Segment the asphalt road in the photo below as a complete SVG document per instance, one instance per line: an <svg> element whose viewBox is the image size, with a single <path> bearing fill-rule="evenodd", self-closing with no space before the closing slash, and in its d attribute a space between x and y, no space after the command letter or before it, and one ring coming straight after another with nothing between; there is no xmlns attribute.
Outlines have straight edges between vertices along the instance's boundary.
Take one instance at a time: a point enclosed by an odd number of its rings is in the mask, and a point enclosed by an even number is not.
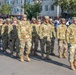
<svg viewBox="0 0 76 75"><path fill-rule="evenodd" d="M55 46L54 53L57 55L55 56L51 56L49 57L53 60L42 60L40 56L40 54L38 51L39 56L31 56L31 62L25 62L27 61L23 62L20 62L19 59L18 59L15 57L11 58L9 53L3 54L0 50L0 75L76 75L76 70L74 71L70 70L69 66L68 57L67 59L61 58L63 59L58 58L58 51L57 42L55 42ZM38 48L39 50L41 49L39 48Z"/></svg>

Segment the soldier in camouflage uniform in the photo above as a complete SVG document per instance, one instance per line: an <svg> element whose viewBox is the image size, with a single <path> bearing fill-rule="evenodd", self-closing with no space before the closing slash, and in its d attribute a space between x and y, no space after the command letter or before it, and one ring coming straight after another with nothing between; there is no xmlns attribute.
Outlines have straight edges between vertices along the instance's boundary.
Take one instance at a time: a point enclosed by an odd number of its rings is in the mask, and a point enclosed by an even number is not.
<svg viewBox="0 0 76 75"><path fill-rule="evenodd" d="M49 22L51 26L52 33L51 44L51 55L55 55L54 52L54 47L55 39L56 35L54 26L52 18L51 20L50 18Z"/></svg>
<svg viewBox="0 0 76 75"><path fill-rule="evenodd" d="M2 44L3 52L5 53L7 48L8 48L9 43L10 39L10 33L12 29L10 28L12 28L10 23L10 19L7 19L6 22L2 27L2 33L1 31L2 37Z"/></svg>
<svg viewBox="0 0 76 75"><path fill-rule="evenodd" d="M45 55L44 47L46 43L46 59L50 60L49 54L50 54L51 45L51 41L50 40L52 37L51 25L49 23L49 17L47 16L45 16L45 22L40 26L39 37L40 35L41 48L41 54L43 60L44 58L44 53Z"/></svg>
<svg viewBox="0 0 76 75"><path fill-rule="evenodd" d="M12 29L11 34L10 32L11 38L10 44L11 56L13 56L13 53L16 48L16 56L19 57L19 53L20 49L19 46L20 44L18 34L18 27L19 27L18 23L17 18L13 18Z"/></svg>
<svg viewBox="0 0 76 75"><path fill-rule="evenodd" d="M30 60L29 55L30 54L30 50L31 50L32 29L30 23L27 21L27 18L26 15L25 16L23 16L23 21L21 21L21 23L20 23L20 29L19 29L19 39L20 39L20 60L22 62L26 59L29 62L29 61L32 61ZM24 50L26 52L26 55L24 56ZM25 50L26 50L26 51ZM23 56L24 56L24 57Z"/></svg>
<svg viewBox="0 0 76 75"><path fill-rule="evenodd" d="M34 18L32 18L32 24L31 22L32 28L32 46L31 51L32 55L37 55L37 52L36 54L38 47L38 26L36 22L36 19Z"/></svg>
<svg viewBox="0 0 76 75"><path fill-rule="evenodd" d="M2 37L1 33L2 31L3 21L4 20L0 19L0 49L2 49Z"/></svg>
<svg viewBox="0 0 76 75"><path fill-rule="evenodd" d="M73 18L73 24L68 27L67 32L67 41L69 49L69 56L70 68L73 70L75 70L76 66L76 18Z"/></svg>
<svg viewBox="0 0 76 75"><path fill-rule="evenodd" d="M4 20L0 19L0 43L2 39L2 38L1 34L3 22L2 21Z"/></svg>
<svg viewBox="0 0 76 75"><path fill-rule="evenodd" d="M65 57L63 58L67 58L66 51L67 53L67 49L66 36L66 32L67 28L65 24L65 19L63 17L61 20L61 25L58 26L57 31L58 44L59 48L58 46L59 50L58 48L59 56L60 58ZM62 52L62 48L63 44L64 46L63 55Z"/></svg>

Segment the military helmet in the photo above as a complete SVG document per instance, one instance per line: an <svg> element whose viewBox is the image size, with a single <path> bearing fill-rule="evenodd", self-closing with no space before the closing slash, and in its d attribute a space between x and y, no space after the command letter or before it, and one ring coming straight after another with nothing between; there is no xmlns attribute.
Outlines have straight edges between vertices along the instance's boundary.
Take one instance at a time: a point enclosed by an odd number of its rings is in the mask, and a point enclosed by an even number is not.
<svg viewBox="0 0 76 75"><path fill-rule="evenodd" d="M8 18L7 17L6 22L10 22L12 20Z"/></svg>
<svg viewBox="0 0 76 75"><path fill-rule="evenodd" d="M49 20L49 16L45 16L44 18Z"/></svg>
<svg viewBox="0 0 76 75"><path fill-rule="evenodd" d="M66 21L65 18L61 18L61 22Z"/></svg>
<svg viewBox="0 0 76 75"><path fill-rule="evenodd" d="M17 20L16 16L15 18L14 16L13 21Z"/></svg>
<svg viewBox="0 0 76 75"><path fill-rule="evenodd" d="M3 21L3 19L0 19L0 21Z"/></svg>
<svg viewBox="0 0 76 75"><path fill-rule="evenodd" d="M76 17L71 18L75 21L76 21Z"/></svg>
<svg viewBox="0 0 76 75"><path fill-rule="evenodd" d="M25 14L21 17L26 18L28 16Z"/></svg>
<svg viewBox="0 0 76 75"><path fill-rule="evenodd" d="M49 19L50 22L54 22L53 21L52 17L51 19Z"/></svg>
<svg viewBox="0 0 76 75"><path fill-rule="evenodd" d="M36 21L36 17L35 19L33 16L32 21Z"/></svg>

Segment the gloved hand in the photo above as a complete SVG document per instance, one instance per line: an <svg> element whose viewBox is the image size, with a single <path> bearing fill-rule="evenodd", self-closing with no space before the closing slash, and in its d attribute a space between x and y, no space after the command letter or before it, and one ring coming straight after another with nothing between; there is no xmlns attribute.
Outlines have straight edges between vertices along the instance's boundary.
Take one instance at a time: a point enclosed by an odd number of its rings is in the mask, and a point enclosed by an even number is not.
<svg viewBox="0 0 76 75"><path fill-rule="evenodd" d="M71 46L70 42L69 44L68 42L68 48L72 47Z"/></svg>

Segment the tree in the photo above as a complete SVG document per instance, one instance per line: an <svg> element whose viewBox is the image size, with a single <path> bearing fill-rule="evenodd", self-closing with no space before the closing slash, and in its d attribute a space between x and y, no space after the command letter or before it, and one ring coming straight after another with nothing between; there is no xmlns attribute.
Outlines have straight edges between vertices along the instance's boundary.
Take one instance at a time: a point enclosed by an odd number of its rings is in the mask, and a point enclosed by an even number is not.
<svg viewBox="0 0 76 75"><path fill-rule="evenodd" d="M39 3L35 3L32 5L29 3L25 5L24 4L25 14L27 14L28 18L31 20L32 17L38 18L37 17L39 14L41 10L41 4Z"/></svg>
<svg viewBox="0 0 76 75"><path fill-rule="evenodd" d="M11 6L7 4L3 4L1 7L0 12L2 14L10 14L11 7L9 7Z"/></svg>
<svg viewBox="0 0 76 75"><path fill-rule="evenodd" d="M67 12L71 11L75 12L74 11L76 12L76 0L53 0L53 5L59 5L61 7L62 11L62 12L67 11Z"/></svg>

